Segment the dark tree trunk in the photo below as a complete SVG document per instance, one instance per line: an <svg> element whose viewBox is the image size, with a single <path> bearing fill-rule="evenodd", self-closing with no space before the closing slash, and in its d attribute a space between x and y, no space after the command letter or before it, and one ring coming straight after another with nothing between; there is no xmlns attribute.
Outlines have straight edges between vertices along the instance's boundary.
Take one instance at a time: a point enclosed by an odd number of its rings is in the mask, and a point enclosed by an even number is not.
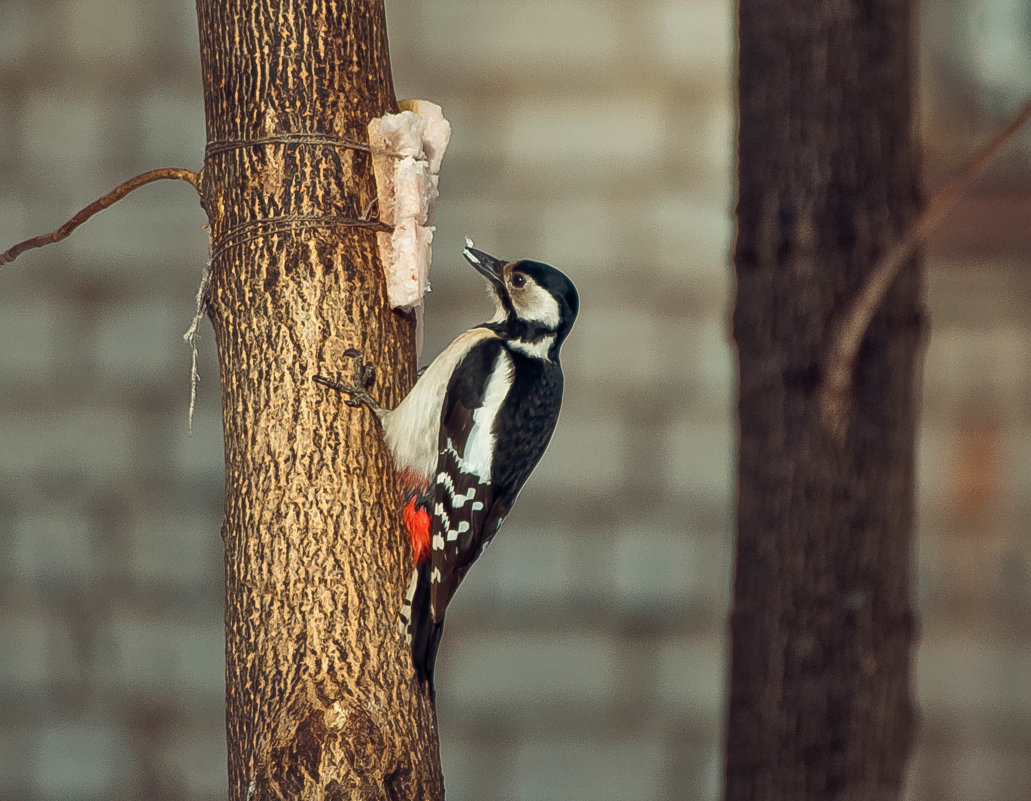
<svg viewBox="0 0 1031 801"><path fill-rule="evenodd" d="M232 801L267 799L435 799L443 796L433 707L414 675L398 621L411 558L398 515L397 491L388 454L369 414L343 406L339 396L312 382L314 373L350 370L343 350L356 346L380 367L376 391L391 406L414 380L413 323L388 307L373 231L353 224L376 195L370 157L341 140L365 141L367 120L395 109L381 0L246 1L198 0L208 148L200 189L214 247L210 300L221 368L226 459L226 507L223 534L226 549L227 709L230 791Z"/></svg>
<svg viewBox="0 0 1031 801"><path fill-rule="evenodd" d="M901 792L914 726L910 671L914 626L910 595L914 481L914 448L921 333L921 271L915 260L901 272L875 316L859 354L845 434L836 438L822 420L817 401L828 337L886 248L912 218L918 203L917 149L911 134L914 102L914 9L909 0L740 0L738 230L735 254L738 288L733 328L740 361L739 491L725 791L728 801L803 801L807 799L897 799Z"/></svg>

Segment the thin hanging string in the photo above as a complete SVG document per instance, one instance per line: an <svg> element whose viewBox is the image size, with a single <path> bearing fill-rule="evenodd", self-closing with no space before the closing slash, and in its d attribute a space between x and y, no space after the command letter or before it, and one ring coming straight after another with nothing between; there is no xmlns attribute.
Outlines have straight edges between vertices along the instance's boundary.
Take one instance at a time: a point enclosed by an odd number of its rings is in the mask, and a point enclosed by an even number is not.
<svg viewBox="0 0 1031 801"><path fill-rule="evenodd" d="M191 352L190 396L188 414L188 430L192 435L192 425L197 399L197 386L200 377L198 367L198 339L200 322L206 312L208 305L208 291L211 280L211 261L210 258L205 266L196 296L196 307L195 314L188 329L183 337L190 347Z"/></svg>
<svg viewBox="0 0 1031 801"><path fill-rule="evenodd" d="M197 343L199 324L208 307L213 265L227 250L262 237L299 230L342 226L363 228L379 231L390 231L394 229L369 216L375 199L366 208L361 217L356 219L338 215L285 215L240 223L226 231L215 241L209 243L209 258L204 270L196 297L195 314L184 337L191 349L190 395L188 415L188 427L191 433L197 395L197 384L199 380ZM254 139L222 140L208 142L205 148L205 162L218 155L238 149L279 144L337 148L371 152L370 144L340 137L306 133L287 133ZM253 782L247 797L253 790Z"/></svg>

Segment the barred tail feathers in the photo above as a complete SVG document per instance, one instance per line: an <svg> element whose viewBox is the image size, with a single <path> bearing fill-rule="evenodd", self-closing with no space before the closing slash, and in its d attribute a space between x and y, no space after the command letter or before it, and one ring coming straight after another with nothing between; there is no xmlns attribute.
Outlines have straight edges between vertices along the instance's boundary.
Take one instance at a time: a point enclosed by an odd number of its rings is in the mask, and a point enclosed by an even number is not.
<svg viewBox="0 0 1031 801"><path fill-rule="evenodd" d="M427 683L432 698L434 694L433 674L436 656L443 629L443 620L434 623L431 612L430 599L430 559L424 559L413 571L406 598L401 614L401 627L406 636L411 648L413 664L419 679Z"/></svg>

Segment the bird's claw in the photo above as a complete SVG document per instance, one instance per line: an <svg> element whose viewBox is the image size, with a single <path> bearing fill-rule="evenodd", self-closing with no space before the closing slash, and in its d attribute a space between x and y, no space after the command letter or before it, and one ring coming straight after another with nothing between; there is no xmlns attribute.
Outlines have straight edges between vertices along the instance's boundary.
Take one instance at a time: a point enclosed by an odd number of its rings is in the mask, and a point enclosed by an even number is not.
<svg viewBox="0 0 1031 801"><path fill-rule="evenodd" d="M355 382L355 386L366 391L371 387L375 379L375 367L365 362L362 353L354 348L348 348L344 353L344 355L352 358L354 371Z"/></svg>
<svg viewBox="0 0 1031 801"><path fill-rule="evenodd" d="M365 405L378 414L382 411L368 391L375 379L375 367L365 363L363 356L357 349L349 348L343 354L353 360L354 372L354 384L347 384L319 375L314 376L315 381L348 396L344 400L345 405L352 408L356 408Z"/></svg>

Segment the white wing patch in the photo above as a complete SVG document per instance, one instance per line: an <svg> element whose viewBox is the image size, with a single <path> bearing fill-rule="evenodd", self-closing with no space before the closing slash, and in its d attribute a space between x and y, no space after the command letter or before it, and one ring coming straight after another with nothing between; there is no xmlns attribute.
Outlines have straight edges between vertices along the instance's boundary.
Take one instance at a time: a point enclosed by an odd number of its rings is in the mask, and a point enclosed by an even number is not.
<svg viewBox="0 0 1031 801"><path fill-rule="evenodd" d="M465 444L464 456L457 461L463 472L473 473L485 482L490 480L495 437L492 430L494 421L511 388L513 379L513 366L511 358L503 348L498 353L485 388L482 404L472 412L473 424Z"/></svg>
<svg viewBox="0 0 1031 801"><path fill-rule="evenodd" d="M390 449L396 470L409 469L422 476L432 476L436 469L440 415L449 380L456 368L474 347L488 339L497 338L495 332L482 328L475 328L461 334L430 364L412 389L395 409L385 412L382 420L387 444Z"/></svg>

